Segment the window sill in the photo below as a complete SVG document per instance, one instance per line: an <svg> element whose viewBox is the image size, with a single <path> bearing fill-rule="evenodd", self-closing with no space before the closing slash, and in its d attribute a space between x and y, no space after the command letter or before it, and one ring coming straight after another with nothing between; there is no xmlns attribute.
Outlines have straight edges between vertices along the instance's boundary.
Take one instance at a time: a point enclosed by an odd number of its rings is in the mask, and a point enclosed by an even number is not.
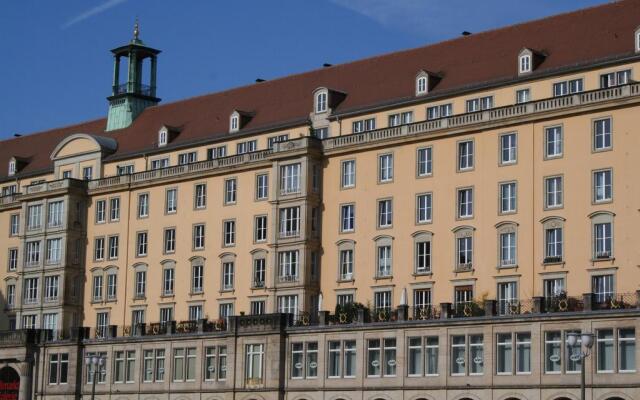
<svg viewBox="0 0 640 400"><path fill-rule="evenodd" d="M557 261L547 262L543 261L541 265L546 267L547 266L562 265L562 267L565 263L565 261L563 260L561 261Z"/></svg>
<svg viewBox="0 0 640 400"><path fill-rule="evenodd" d="M174 298L175 296L175 294L173 293L169 294L163 294L159 297L162 298Z"/></svg>
<svg viewBox="0 0 640 400"><path fill-rule="evenodd" d="M499 265L495 268L498 270L505 270L516 269L518 268L518 264L512 264L508 265Z"/></svg>
<svg viewBox="0 0 640 400"><path fill-rule="evenodd" d="M200 290L198 291L192 291L188 294L191 296L199 296L204 295L204 290Z"/></svg>
<svg viewBox="0 0 640 400"><path fill-rule="evenodd" d="M355 281L355 279L353 278L349 279L339 279L335 282L339 284L342 283L354 283Z"/></svg>
<svg viewBox="0 0 640 400"><path fill-rule="evenodd" d="M134 296L133 299L135 301L144 301L146 300L146 296Z"/></svg>
<svg viewBox="0 0 640 400"><path fill-rule="evenodd" d="M424 273L419 272L415 272L411 275L414 277L429 277L433 276L433 272L431 271L429 272L422 272Z"/></svg>
<svg viewBox="0 0 640 400"><path fill-rule="evenodd" d="M393 275L388 275L390 276L376 276L373 278L377 281L378 280L391 280L393 279Z"/></svg>
<svg viewBox="0 0 640 400"><path fill-rule="evenodd" d="M615 257L611 256L611 257L596 258L592 258L591 261L592 263L607 262L613 262L615 261Z"/></svg>

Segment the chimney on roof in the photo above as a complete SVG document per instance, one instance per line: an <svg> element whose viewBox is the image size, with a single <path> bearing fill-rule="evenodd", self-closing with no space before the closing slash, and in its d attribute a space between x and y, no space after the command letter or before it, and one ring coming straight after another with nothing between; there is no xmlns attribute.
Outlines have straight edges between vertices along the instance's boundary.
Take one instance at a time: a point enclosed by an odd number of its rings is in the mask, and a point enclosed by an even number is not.
<svg viewBox="0 0 640 400"><path fill-rule="evenodd" d="M462 36L468 36L472 34L471 32L467 31L463 31L462 34Z"/></svg>
<svg viewBox="0 0 640 400"><path fill-rule="evenodd" d="M323 66L325 68L330 67L333 65L329 63L324 63Z"/></svg>
<svg viewBox="0 0 640 400"><path fill-rule="evenodd" d="M258 78L254 80L256 81L254 82L258 83L265 82L265 79L259 78Z"/></svg>

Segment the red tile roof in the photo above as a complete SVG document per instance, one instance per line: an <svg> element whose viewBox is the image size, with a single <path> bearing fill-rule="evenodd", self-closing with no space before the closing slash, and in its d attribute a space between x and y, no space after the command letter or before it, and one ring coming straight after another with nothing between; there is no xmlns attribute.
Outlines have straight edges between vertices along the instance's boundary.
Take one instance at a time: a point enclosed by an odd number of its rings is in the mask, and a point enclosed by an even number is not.
<svg viewBox="0 0 640 400"><path fill-rule="evenodd" d="M333 112L338 113L412 99L414 95L414 77L422 69L439 74L443 78L427 97L442 95L485 84L504 82L517 78L517 54L525 47L544 53L546 57L533 76L596 62L634 55L634 32L640 22L640 0L625 0L503 28L470 35L422 47L379 56L211 94L147 108L129 128L105 133L106 120L102 119L7 140L0 142L0 181L6 179L8 161L11 156L25 157L31 160L20 174L30 174L53 167L49 157L54 147L64 137L73 133L88 133L114 137L118 142L118 150L109 158L122 157L127 154L154 150L158 131L162 125L181 127L181 132L172 144L177 145L229 136L228 131L229 115L235 110L244 110L255 115L240 131L256 131L290 123L305 123L312 108L312 91L321 86L345 92L346 97Z"/></svg>

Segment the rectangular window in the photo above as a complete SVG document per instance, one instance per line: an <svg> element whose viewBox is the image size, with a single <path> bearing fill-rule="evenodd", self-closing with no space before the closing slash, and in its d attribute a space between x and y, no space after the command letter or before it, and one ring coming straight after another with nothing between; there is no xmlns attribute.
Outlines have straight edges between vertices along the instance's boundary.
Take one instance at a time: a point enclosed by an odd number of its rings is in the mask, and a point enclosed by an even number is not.
<svg viewBox="0 0 640 400"><path fill-rule="evenodd" d="M517 137L516 133L510 133L508 134L504 134L500 136L500 147L501 158L500 160L502 165L515 163L517 159Z"/></svg>
<svg viewBox="0 0 640 400"><path fill-rule="evenodd" d="M379 182L389 182L393 180L393 154L384 154L379 156L379 177L378 175Z"/></svg>
<svg viewBox="0 0 640 400"><path fill-rule="evenodd" d="M205 225L203 224L198 224L193 226L193 249L196 250L200 250L204 249L205 245Z"/></svg>
<svg viewBox="0 0 640 400"><path fill-rule="evenodd" d="M19 214L12 214L10 217L10 236L15 236L19 234L19 222L20 218Z"/></svg>
<svg viewBox="0 0 640 400"><path fill-rule="evenodd" d="M388 199L384 200L378 200L378 227L380 228L391 227L393 223L393 216L392 199Z"/></svg>
<svg viewBox="0 0 640 400"><path fill-rule="evenodd" d="M164 325L165 324L173 320L173 307L161 307L160 310L160 323Z"/></svg>
<svg viewBox="0 0 640 400"><path fill-rule="evenodd" d="M367 341L368 345L368 358L367 377L396 376L396 339L389 339L371 339Z"/></svg>
<svg viewBox="0 0 640 400"><path fill-rule="evenodd" d="M163 269L163 278L162 295L166 296L170 296L174 294L175 280L175 269L167 267Z"/></svg>
<svg viewBox="0 0 640 400"><path fill-rule="evenodd" d="M192 283L191 287L192 293L203 293L204 266L198 263L192 266Z"/></svg>
<svg viewBox="0 0 640 400"><path fill-rule="evenodd" d="M500 266L505 267L516 266L516 232L505 232L500 234Z"/></svg>
<svg viewBox="0 0 640 400"><path fill-rule="evenodd" d="M432 147L428 147L424 148L417 149L417 175L420 177L428 176L432 175L433 162L432 153Z"/></svg>
<svg viewBox="0 0 640 400"><path fill-rule="evenodd" d="M226 146L222 146L210 148L207 149L207 160L211 160L224 157L226 156Z"/></svg>
<svg viewBox="0 0 640 400"><path fill-rule="evenodd" d="M353 133L359 133L377 129L376 128L376 122L374 118L370 118L368 119L360 120L352 122L352 127Z"/></svg>
<svg viewBox="0 0 640 400"><path fill-rule="evenodd" d="M59 275L53 276L45 276L45 302L55 301L58 299L59 287Z"/></svg>
<svg viewBox="0 0 640 400"><path fill-rule="evenodd" d="M458 142L458 170L461 171L473 169L474 165L474 142L470 140L468 141Z"/></svg>
<svg viewBox="0 0 640 400"><path fill-rule="evenodd" d="M444 104L436 106L427 107L427 120L432 120L447 117L453 115L453 107L451 103L447 103L449 104Z"/></svg>
<svg viewBox="0 0 640 400"><path fill-rule="evenodd" d="M415 269L415 274L426 274L431 273L431 241L420 241L415 243L416 260Z"/></svg>
<svg viewBox="0 0 640 400"><path fill-rule="evenodd" d="M104 223L106 220L106 201L104 200L97 200L96 203L95 219L95 223Z"/></svg>
<svg viewBox="0 0 640 400"><path fill-rule="evenodd" d="M456 335L451 338L451 348L450 352L451 356L451 375L466 375L466 364L467 360L466 351L466 337L463 335Z"/></svg>
<svg viewBox="0 0 640 400"><path fill-rule="evenodd" d="M62 244L62 238L57 238L55 239L47 239L46 244L47 250L46 248L47 253L46 260L47 264L56 264L60 263L61 258Z"/></svg>
<svg viewBox="0 0 640 400"><path fill-rule="evenodd" d="M263 344L249 344L245 346L246 350L245 371L245 379L251 384L261 383L263 378L263 368L264 346Z"/></svg>
<svg viewBox="0 0 640 400"><path fill-rule="evenodd" d="M513 374L513 352L512 333L501 333L497 335L496 344L497 348L496 367L496 371L498 375Z"/></svg>
<svg viewBox="0 0 640 400"><path fill-rule="evenodd" d="M427 193L416 196L416 221L418 224L423 223L427 223L431 222L432 218L432 193Z"/></svg>
<svg viewBox="0 0 640 400"><path fill-rule="evenodd" d="M234 286L234 278L235 274L234 267L234 262L224 262L222 268L222 290L233 290Z"/></svg>
<svg viewBox="0 0 640 400"><path fill-rule="evenodd" d="M628 84L631 79L631 70L626 70L618 71L600 75L600 88L606 88L618 86Z"/></svg>
<svg viewBox="0 0 640 400"><path fill-rule="evenodd" d="M116 300L117 294L117 275L114 273L110 273L108 274L107 275L107 300Z"/></svg>
<svg viewBox="0 0 640 400"><path fill-rule="evenodd" d="M235 220L228 220L223 222L223 240L224 246L234 246L236 237L236 227Z"/></svg>
<svg viewBox="0 0 640 400"><path fill-rule="evenodd" d="M117 175L120 176L125 175L129 175L134 173L134 165L121 165L117 166Z"/></svg>
<svg viewBox="0 0 640 400"><path fill-rule="evenodd" d="M458 189L457 193L458 203L458 218L473 218L473 188L465 188L463 189Z"/></svg>
<svg viewBox="0 0 640 400"><path fill-rule="evenodd" d="M545 189L546 193L545 200L545 208L557 208L563 206L563 186L562 177L558 176L556 177L545 178Z"/></svg>
<svg viewBox="0 0 640 400"><path fill-rule="evenodd" d="M516 374L527 374L531 373L531 334L528 332L520 332L516 334Z"/></svg>
<svg viewBox="0 0 640 400"><path fill-rule="evenodd" d="M606 202L612 200L612 172L609 168L609 170L605 170L595 171L593 174L593 190L594 202Z"/></svg>
<svg viewBox="0 0 640 400"><path fill-rule="evenodd" d="M611 329L603 329L597 331L596 340L596 351L597 371L598 373L609 372L614 372L614 331Z"/></svg>
<svg viewBox="0 0 640 400"><path fill-rule="evenodd" d="M146 271L136 271L135 278L135 298L144 298L146 293Z"/></svg>
<svg viewBox="0 0 640 400"><path fill-rule="evenodd" d="M341 250L340 253L339 278L342 281L349 281L353 279L353 267L354 263L353 254L353 250L349 249L347 250Z"/></svg>
<svg viewBox="0 0 640 400"><path fill-rule="evenodd" d="M164 158L160 159L156 159L151 161L151 170L159 170L157 169L167 168L169 165L169 159L167 158Z"/></svg>
<svg viewBox="0 0 640 400"><path fill-rule="evenodd" d="M237 199L237 180L235 179L229 179L225 180L225 188L224 203L227 204L232 204L236 203Z"/></svg>
<svg viewBox="0 0 640 400"><path fill-rule="evenodd" d="M493 108L493 96L487 96L479 98L471 99L466 101L466 107L467 113L475 112L479 111L486 110Z"/></svg>
<svg viewBox="0 0 640 400"><path fill-rule="evenodd" d="M174 228L168 228L164 230L164 253L167 254L174 253L176 248L176 229Z"/></svg>
<svg viewBox="0 0 640 400"><path fill-rule="evenodd" d="M28 206L27 211L27 219L28 223L27 226L29 230L33 230L41 228L42 222L42 205L34 205L32 206Z"/></svg>
<svg viewBox="0 0 640 400"><path fill-rule="evenodd" d="M119 236L110 236L108 239L108 251L109 251L108 255L110 260L114 260L118 258L119 250Z"/></svg>
<svg viewBox="0 0 640 400"><path fill-rule="evenodd" d="M171 214L177 212L177 189L169 189L166 191L165 206L165 211L167 214Z"/></svg>
<svg viewBox="0 0 640 400"><path fill-rule="evenodd" d="M106 337L107 332L107 328L109 324L109 313L107 312L99 312L97 313L96 314L96 335L98 338L102 338Z"/></svg>
<svg viewBox="0 0 640 400"><path fill-rule="evenodd" d="M149 216L149 193L146 193L138 195L138 218L144 218Z"/></svg>
<svg viewBox="0 0 640 400"><path fill-rule="evenodd" d="M263 200L268 198L268 175L266 174L261 174L256 176L256 199L259 200Z"/></svg>
<svg viewBox="0 0 640 400"><path fill-rule="evenodd" d="M606 303L611 301L611 299L615 293L614 288L614 277L611 273L606 275L598 275L592 277L592 292L594 296L594 301L597 303Z"/></svg>
<svg viewBox="0 0 640 400"><path fill-rule="evenodd" d="M267 240L267 216L263 215L261 216L256 216L254 221L255 225L254 242L263 242Z"/></svg>
<svg viewBox="0 0 640 400"><path fill-rule="evenodd" d="M609 149L612 147L611 118L605 118L594 121L593 145L595 151L599 151Z"/></svg>
<svg viewBox="0 0 640 400"><path fill-rule="evenodd" d="M189 321L196 321L200 320L203 316L203 310L202 305L192 305L188 307L188 311Z"/></svg>
<svg viewBox="0 0 640 400"><path fill-rule="evenodd" d="M255 300L250 302L250 315L260 315L265 314L266 307L266 303L265 300Z"/></svg>
<svg viewBox="0 0 640 400"><path fill-rule="evenodd" d="M206 199L207 195L206 190L206 184L196 184L195 186L194 201L194 207L197 209L202 209L206 207Z"/></svg>
<svg viewBox="0 0 640 400"><path fill-rule="evenodd" d="M594 234L594 259L607 259L612 257L612 223L598 223L593 226Z"/></svg>
<svg viewBox="0 0 640 400"><path fill-rule="evenodd" d="M463 237L457 238L457 251L458 255L457 260L457 270L471 270L473 263L473 241L471 236Z"/></svg>
<svg viewBox="0 0 640 400"><path fill-rule="evenodd" d="M430 316L431 309L432 303L432 296L431 289L415 289L413 292L414 316L418 319L424 319L425 316Z"/></svg>
<svg viewBox="0 0 640 400"><path fill-rule="evenodd" d="M17 270L18 258L18 249L14 248L8 250L8 269L9 271L13 271Z"/></svg>
<svg viewBox="0 0 640 400"><path fill-rule="evenodd" d="M281 175L280 188L281 194L285 195L300 192L300 178L301 164L297 163L283 166L280 167L280 177Z"/></svg>
<svg viewBox="0 0 640 400"><path fill-rule="evenodd" d="M355 187L356 177L356 164L355 160L345 160L347 161L342 161L341 166L341 188L348 188Z"/></svg>
<svg viewBox="0 0 640 400"><path fill-rule="evenodd" d="M338 294L337 297L337 304L343 306L348 304L352 304L354 301L354 295L352 294Z"/></svg>
<svg viewBox="0 0 640 400"><path fill-rule="evenodd" d="M505 183L500 183L500 213L503 214L512 213L516 212L517 189L516 182L509 182Z"/></svg>
<svg viewBox="0 0 640 400"><path fill-rule="evenodd" d="M62 226L63 220L63 216L64 208L63 210L64 202L62 201L56 201L48 203L48 221L47 223L50 228L58 227Z"/></svg>
<svg viewBox="0 0 640 400"><path fill-rule="evenodd" d="M545 333L545 373L561 373L562 335L560 331L550 331Z"/></svg>
<svg viewBox="0 0 640 400"><path fill-rule="evenodd" d="M391 127L412 123L413 121L413 112L409 111L410 112L405 112L394 114L389 115L388 119L388 123L389 127Z"/></svg>
<svg viewBox="0 0 640 400"><path fill-rule="evenodd" d="M552 158L561 157L563 153L563 133L562 126L555 126L551 127L545 128L545 154L546 158Z"/></svg>
<svg viewBox="0 0 640 400"><path fill-rule="evenodd" d="M545 263L561 262L563 258L563 233L562 228L558 227L559 228L552 228L546 229L545 237L546 243L545 250Z"/></svg>
<svg viewBox="0 0 640 400"><path fill-rule="evenodd" d="M391 291L375 291L374 294L374 311L379 312L381 311L388 312L390 311L392 306L391 295Z"/></svg>
<svg viewBox="0 0 640 400"><path fill-rule="evenodd" d="M94 260L97 261L103 260L105 256L105 238L95 238L94 241Z"/></svg>
<svg viewBox="0 0 640 400"><path fill-rule="evenodd" d="M298 257L299 253L296 249L295 251L282 251L278 253L278 274L280 282L292 282L298 280Z"/></svg>
<svg viewBox="0 0 640 400"><path fill-rule="evenodd" d="M268 149L273 149L275 143L279 143L281 142L288 141L289 139L289 135L287 134L281 134L283 135L272 136L274 137L269 137L267 140L267 145Z"/></svg>
<svg viewBox="0 0 640 400"><path fill-rule="evenodd" d="M392 261L391 246L387 245L377 247L378 253L377 268L377 272L376 277L390 277L392 274Z"/></svg>
<svg viewBox="0 0 640 400"><path fill-rule="evenodd" d="M298 304L298 295L285 295L283 296L278 296L277 299L278 308L278 312L283 313L292 314L296 319L299 313Z"/></svg>
<svg viewBox="0 0 640 400"><path fill-rule="evenodd" d="M103 276L101 275L95 275L93 278L93 287L92 291L93 295L92 298L94 302L97 301L101 301L102 299L103 287Z"/></svg>
<svg viewBox="0 0 640 400"><path fill-rule="evenodd" d="M120 217L120 197L110 198L110 221L118 221Z"/></svg>
<svg viewBox="0 0 640 400"><path fill-rule="evenodd" d="M178 165L183 165L197 162L197 152L193 151L195 152L182 153L178 155Z"/></svg>
<svg viewBox="0 0 640 400"><path fill-rule="evenodd" d="M147 255L148 236L147 232L138 232L137 234L136 249L136 253L137 257L142 257Z"/></svg>
<svg viewBox="0 0 640 400"><path fill-rule="evenodd" d="M525 103L530 101L531 99L530 89L523 89L521 90L517 90L516 93L516 103L519 104Z"/></svg>
<svg viewBox="0 0 640 400"><path fill-rule="evenodd" d="M300 207L288 207L280 209L279 213L280 237L285 238L296 237L300 235Z"/></svg>
<svg viewBox="0 0 640 400"><path fill-rule="evenodd" d="M519 308L518 291L517 282L514 281L510 282L504 282L498 283L498 315L508 315L513 313L513 307Z"/></svg>
<svg viewBox="0 0 640 400"><path fill-rule="evenodd" d="M618 330L618 368L619 372L636 372L636 349L635 328L624 328Z"/></svg>
<svg viewBox="0 0 640 400"><path fill-rule="evenodd" d="M236 154L239 154L238 155L256 151L257 149L257 141L255 140L251 140L249 141L237 143L236 148Z"/></svg>
<svg viewBox="0 0 640 400"><path fill-rule="evenodd" d="M553 84L553 93L554 97L564 96L566 95L578 93L583 91L583 79L575 79L567 81L559 82Z"/></svg>
<svg viewBox="0 0 640 400"><path fill-rule="evenodd" d="M40 261L40 241L31 241L26 243L26 263L28 267L37 266Z"/></svg>
<svg viewBox="0 0 640 400"><path fill-rule="evenodd" d="M355 227L355 205L351 204L341 205L341 232L350 232L354 231Z"/></svg>
<svg viewBox="0 0 640 400"><path fill-rule="evenodd" d="M7 295L7 304L8 308L13 308L16 304L16 286L13 284L8 284L7 287L6 291Z"/></svg>

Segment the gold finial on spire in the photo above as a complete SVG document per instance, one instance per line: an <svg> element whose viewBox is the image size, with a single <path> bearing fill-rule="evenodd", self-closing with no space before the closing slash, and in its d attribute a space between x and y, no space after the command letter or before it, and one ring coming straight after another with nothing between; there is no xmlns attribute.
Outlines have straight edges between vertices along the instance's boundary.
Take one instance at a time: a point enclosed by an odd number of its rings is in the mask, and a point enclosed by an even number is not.
<svg viewBox="0 0 640 400"><path fill-rule="evenodd" d="M140 32L139 27L139 23L138 18L137 16L135 21L133 33L134 35L134 40L136 40L136 42L139 38L139 34Z"/></svg>

